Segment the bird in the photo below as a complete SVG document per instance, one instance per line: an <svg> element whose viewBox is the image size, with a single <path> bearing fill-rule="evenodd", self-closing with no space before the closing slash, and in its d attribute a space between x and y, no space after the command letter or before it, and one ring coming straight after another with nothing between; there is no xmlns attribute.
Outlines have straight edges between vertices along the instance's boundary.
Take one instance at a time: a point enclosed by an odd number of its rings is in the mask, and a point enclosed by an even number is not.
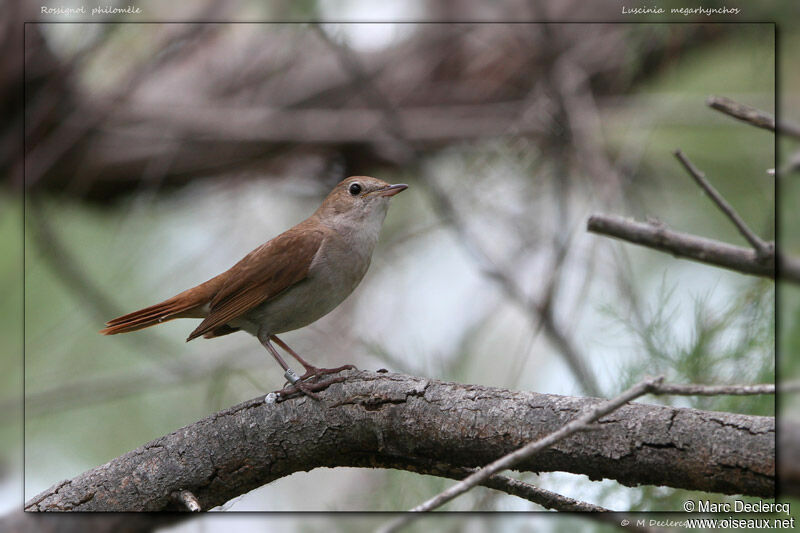
<svg viewBox="0 0 800 533"><path fill-rule="evenodd" d="M368 269L392 197L408 188L406 184L391 184L370 176L351 176L338 183L311 216L253 250L226 271L198 285L156 304L108 321L100 334L111 335L136 331L179 318L203 319L188 337L187 342L199 337L214 338L241 331L254 335L280 365L289 384L277 393L286 395L299 392L318 400L317 393L331 383L320 377L356 367L349 365L333 368L320 368L308 363L276 335L307 326L329 313L345 300L360 283ZM306 372L299 377L288 365L275 347L273 342L299 362Z"/></svg>

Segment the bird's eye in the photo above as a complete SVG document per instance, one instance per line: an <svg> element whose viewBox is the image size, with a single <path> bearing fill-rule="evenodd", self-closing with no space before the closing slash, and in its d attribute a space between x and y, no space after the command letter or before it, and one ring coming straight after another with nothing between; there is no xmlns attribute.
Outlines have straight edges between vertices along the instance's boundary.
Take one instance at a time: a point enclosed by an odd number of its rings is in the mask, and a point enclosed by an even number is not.
<svg viewBox="0 0 800 533"><path fill-rule="evenodd" d="M350 185L348 190L351 195L355 196L359 194L362 190L362 189L361 185L357 183L354 183Z"/></svg>

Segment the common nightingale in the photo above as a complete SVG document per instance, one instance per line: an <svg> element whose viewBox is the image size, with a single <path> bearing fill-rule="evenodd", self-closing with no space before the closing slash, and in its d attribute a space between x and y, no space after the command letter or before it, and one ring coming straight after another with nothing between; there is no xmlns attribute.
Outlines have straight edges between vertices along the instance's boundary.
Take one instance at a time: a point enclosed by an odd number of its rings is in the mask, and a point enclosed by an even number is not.
<svg viewBox="0 0 800 533"><path fill-rule="evenodd" d="M108 335L135 331L178 318L200 318L204 319L187 339L217 337L242 330L255 336L283 368L290 385L281 392L287 394L298 390L318 400L316 393L331 383L317 379L321 376L354 367L350 365L334 368L319 368L309 364L275 335L309 325L334 309L352 293L367 271L388 207L390 198L408 187L404 184L391 185L374 177L352 176L337 184L316 211L307 219L255 249L228 270L165 301L109 321L100 333ZM286 363L272 343L277 344L301 363L307 372L299 377Z"/></svg>

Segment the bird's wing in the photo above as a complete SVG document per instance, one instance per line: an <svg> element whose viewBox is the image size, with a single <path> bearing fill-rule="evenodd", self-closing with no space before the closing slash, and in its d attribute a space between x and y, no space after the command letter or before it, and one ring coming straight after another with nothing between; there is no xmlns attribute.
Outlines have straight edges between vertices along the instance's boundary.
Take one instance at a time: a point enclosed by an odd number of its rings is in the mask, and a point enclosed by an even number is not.
<svg viewBox="0 0 800 533"><path fill-rule="evenodd" d="M188 337L188 341L205 334L243 314L306 278L313 260L324 240L325 234L321 229L296 228L300 231L290 230L280 235L251 252L229 270L226 276L227 280L210 302L210 309L208 315Z"/></svg>

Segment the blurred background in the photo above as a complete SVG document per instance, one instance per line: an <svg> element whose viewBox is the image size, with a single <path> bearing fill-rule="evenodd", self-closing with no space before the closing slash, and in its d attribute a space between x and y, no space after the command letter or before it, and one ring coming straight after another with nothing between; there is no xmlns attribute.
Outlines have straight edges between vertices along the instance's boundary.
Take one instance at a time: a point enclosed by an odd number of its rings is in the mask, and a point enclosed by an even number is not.
<svg viewBox="0 0 800 533"><path fill-rule="evenodd" d="M19 456L21 323L4 320L6 372L2 380L0 510L17 508L21 482L27 497L218 410L283 386L282 372L255 340L244 333L184 344L196 321L176 321L131 334L104 338L96 333L108 319L163 300L228 268L252 249L310 215L337 181L361 173L411 186L393 201L369 273L350 299L322 320L283 338L315 365L381 368L438 379L567 395L614 395L644 375L662 374L677 383L762 383L775 381L775 283L706 266L585 232L588 215L602 213L660 220L674 229L745 246L742 236L687 175L671 152L681 148L762 238L774 240L777 226L786 252L800 253L797 209L785 209L776 223L776 179L781 201L797 198L797 174L772 177L767 169L787 169L797 143L783 142L776 162L774 134L734 120L705 106L706 97L719 94L774 114L776 42L773 24L307 24L129 24L122 16L105 24L51 23L24 4L20 16L43 23L25 25L25 115L21 88L4 83L3 166L8 179L0 195L0 231L10 250L24 249L24 477L12 466ZM452 482L406 472L339 468L297 473L227 503L224 510L361 511L409 509ZM263 7L259 2L193 3L163 16L177 20L269 20L281 9L292 19L444 20L485 17L477 3L464 2L454 11L417 2L382 6L351 1ZM675 510L689 493L665 488L630 488L564 473L520 474L537 486L617 510ZM774 398L646 398L650 402L763 415L775 414ZM786 286L778 299L784 354L800 350L800 290ZM448 510L537 510L527 502L479 488L449 504ZM0 304L8 316L21 308L20 255L8 252L0 260ZM556 19L581 8L579 1L551 7L512 1L502 19ZM784 92L783 115L798 119L796 93ZM781 378L800 375L797 358L781 358ZM25 124L25 169L11 146ZM342 529L371 528L381 520L352 518ZM783 31L781 49L800 46L798 32ZM4 40L22 39L21 28L4 21ZM799 73L784 68L780 83L797 88ZM198 531L206 519L175 526L176 531ZM0 68L12 73L21 58L6 57ZM507 520L508 530L526 530L530 523ZM283 517L284 527L297 527L299 518ZM575 526L548 520L550 530ZM230 527L252 527L244 518Z"/></svg>

